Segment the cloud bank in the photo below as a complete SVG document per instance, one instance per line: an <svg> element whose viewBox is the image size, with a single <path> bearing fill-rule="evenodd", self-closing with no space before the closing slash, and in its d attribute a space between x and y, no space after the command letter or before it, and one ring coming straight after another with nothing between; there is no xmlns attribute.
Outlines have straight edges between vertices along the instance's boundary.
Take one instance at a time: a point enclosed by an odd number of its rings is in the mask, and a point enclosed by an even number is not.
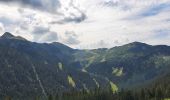
<svg viewBox="0 0 170 100"><path fill-rule="evenodd" d="M32 41L39 42L61 42L75 48L87 49L100 48L109 48L115 46L122 45L131 42L136 41L143 42L155 45L156 44L163 44L170 45L170 17L170 0L129 0L131 1L123 0L0 0L0 34L3 34L3 32L8 31L16 35L20 35Z"/></svg>

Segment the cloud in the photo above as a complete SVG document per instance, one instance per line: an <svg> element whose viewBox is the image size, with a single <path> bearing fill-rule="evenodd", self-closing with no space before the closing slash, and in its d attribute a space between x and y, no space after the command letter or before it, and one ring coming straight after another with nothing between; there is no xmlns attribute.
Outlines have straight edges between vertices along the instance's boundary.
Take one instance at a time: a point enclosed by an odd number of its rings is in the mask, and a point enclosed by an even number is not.
<svg viewBox="0 0 170 100"><path fill-rule="evenodd" d="M168 30L158 30L154 31L155 35L154 33L153 38L158 38L159 39L167 37L170 37L170 29Z"/></svg>
<svg viewBox="0 0 170 100"><path fill-rule="evenodd" d="M156 5L148 8L142 12L142 13L137 16L141 17L147 17L154 16L166 10L169 10L170 8L170 3L164 3L162 4Z"/></svg>
<svg viewBox="0 0 170 100"><path fill-rule="evenodd" d="M114 1L110 0L111 1L104 1L102 4L102 5L110 7L114 7L119 5L119 2L118 1Z"/></svg>
<svg viewBox="0 0 170 100"><path fill-rule="evenodd" d="M35 26L32 31L31 33L32 33L34 37L33 38L34 41L41 42L45 42L43 41L50 42L54 42L58 41L58 36L57 32L52 31L51 32L50 27L40 26Z"/></svg>
<svg viewBox="0 0 170 100"><path fill-rule="evenodd" d="M4 24L6 26L7 26L18 23L18 21L16 20L14 20L4 16L0 16L0 22Z"/></svg>
<svg viewBox="0 0 170 100"><path fill-rule="evenodd" d="M86 14L82 13L80 15L76 15L72 13L71 16L65 17L60 20L55 21L57 20L55 20L48 23L51 24L62 24L75 23L80 23L84 21L86 18L87 20L87 18Z"/></svg>
<svg viewBox="0 0 170 100"><path fill-rule="evenodd" d="M91 49L105 47L109 48L115 46L122 45L130 42L137 41L143 42L151 44L161 44L159 43L170 45L169 35L170 19L170 0L129 0L131 1L125 0L26 0L0 0L0 7L1 5L0 14L0 22L3 26L5 30L15 34L23 36L27 39L36 42L50 42L56 41L61 42L75 48L86 48Z"/></svg>
<svg viewBox="0 0 170 100"><path fill-rule="evenodd" d="M54 42L58 41L58 36L56 32L48 32L48 33L42 36L39 41L43 41L42 42L44 41L49 42Z"/></svg>
<svg viewBox="0 0 170 100"><path fill-rule="evenodd" d="M110 7L116 9L125 10L123 11L129 10L134 6L131 6L132 1L130 4L130 1L126 2L128 1L118 0L104 0L99 4L106 7ZM134 3L135 3L135 2L134 1Z"/></svg>
<svg viewBox="0 0 170 100"><path fill-rule="evenodd" d="M64 24L73 22L74 23L79 23L85 20L87 17L84 13L82 13L78 16L74 14L71 15L73 16L64 17L64 19L58 21L54 21L50 23L52 24Z"/></svg>
<svg viewBox="0 0 170 100"><path fill-rule="evenodd" d="M83 21L87 18L87 15L77 6L76 6L74 1L73 0L65 1L62 5L61 0L0 0L0 2L2 2L6 4L15 5L20 5L20 8L18 10L19 13L23 13L23 8L28 8L40 10L40 11L50 13L56 16L60 17L61 18L54 21L53 21L50 23L57 24L64 24L73 22L74 23L79 23ZM64 5L66 4L68 3L68 7Z"/></svg>
<svg viewBox="0 0 170 100"><path fill-rule="evenodd" d="M61 24L74 23L78 23L82 22L87 19L87 16L85 12L77 6L76 6L74 1L73 0L69 0L69 1L63 4L61 2L61 9L59 9L59 11L63 16L61 19L52 21L52 22L49 23L53 24ZM66 5L68 6L65 6Z"/></svg>
<svg viewBox="0 0 170 100"><path fill-rule="evenodd" d="M109 44L104 41L105 40L101 40L97 43L96 47L105 48L107 48Z"/></svg>
<svg viewBox="0 0 170 100"><path fill-rule="evenodd" d="M65 35L64 43L71 45L76 45L80 44L80 41L78 39L78 35L74 34L76 33L72 31L67 31L66 30Z"/></svg>
<svg viewBox="0 0 170 100"><path fill-rule="evenodd" d="M44 11L53 12L57 12L57 8L61 7L60 6L60 2L57 0L0 0L0 2L1 2L13 5L16 4L18 4L22 6L23 7L27 6L25 7L31 7L31 8L40 10Z"/></svg>
<svg viewBox="0 0 170 100"><path fill-rule="evenodd" d="M74 13L70 13L71 16L70 17L66 17L62 20L65 22L74 22L79 23L83 21L87 18L86 14L79 8L76 6L75 5L73 1L74 0L71 0L69 4L70 7L76 10L77 13L76 14Z"/></svg>
<svg viewBox="0 0 170 100"><path fill-rule="evenodd" d="M50 31L49 27L38 26L34 27L34 28L32 33L38 35L42 35L48 33Z"/></svg>
<svg viewBox="0 0 170 100"><path fill-rule="evenodd" d="M0 24L0 34L3 34L5 29L3 24L1 22Z"/></svg>

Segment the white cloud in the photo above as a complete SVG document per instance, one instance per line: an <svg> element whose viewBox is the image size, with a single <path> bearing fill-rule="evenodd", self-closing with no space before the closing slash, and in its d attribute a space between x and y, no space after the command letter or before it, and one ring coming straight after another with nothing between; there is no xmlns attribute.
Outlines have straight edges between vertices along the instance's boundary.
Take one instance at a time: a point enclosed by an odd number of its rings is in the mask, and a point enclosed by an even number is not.
<svg viewBox="0 0 170 100"><path fill-rule="evenodd" d="M0 24L0 34L4 34L3 33L5 29L4 30L4 26L1 22Z"/></svg>
<svg viewBox="0 0 170 100"><path fill-rule="evenodd" d="M65 34L65 39L64 37L63 42L67 44L72 46L77 45L80 43L79 39L77 38L79 38L77 34L73 31L66 31Z"/></svg>
<svg viewBox="0 0 170 100"><path fill-rule="evenodd" d="M14 5L14 6L4 4L0 4L1 7L0 12L0 23L2 23L4 31L9 31L17 35L23 36L29 40L33 41L42 42L47 42L58 41L69 45L75 48L88 48L111 47L135 41L145 42L152 44L165 44L170 45L170 41L167 37L170 37L169 31L167 31L166 37L160 38L156 35L155 35L157 31L162 32L159 30L169 30L170 24L169 18L170 14L170 0L129 0L131 1L123 0L63 0L59 0L60 6L56 8L49 4L48 8L42 8L47 10L45 11L32 9L35 7L28 8L21 6ZM35 36L34 31L40 27L45 27L47 31L41 30L40 34ZM65 35L65 31L73 31L75 35L71 36ZM50 33L56 33L56 38L48 39L45 37L55 36ZM53 13L49 10L50 6L52 10L53 9L57 10L57 13ZM5 20L1 20L1 18L5 18ZM73 44L73 39L74 41L74 46ZM70 39L72 42L69 42Z"/></svg>

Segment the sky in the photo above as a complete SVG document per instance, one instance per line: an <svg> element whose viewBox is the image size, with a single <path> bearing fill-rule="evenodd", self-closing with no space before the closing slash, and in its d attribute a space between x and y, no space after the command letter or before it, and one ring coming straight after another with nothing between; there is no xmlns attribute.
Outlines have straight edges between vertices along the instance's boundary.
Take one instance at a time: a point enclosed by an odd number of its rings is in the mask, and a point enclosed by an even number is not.
<svg viewBox="0 0 170 100"><path fill-rule="evenodd" d="M56 42L60 42L74 48L81 49L109 48L125 44L136 41L147 43L153 45L158 45L162 44L166 45L170 45L170 0L0 0L0 36L5 32L11 32L12 34L21 36L31 41L41 43L48 42L46 43Z"/></svg>

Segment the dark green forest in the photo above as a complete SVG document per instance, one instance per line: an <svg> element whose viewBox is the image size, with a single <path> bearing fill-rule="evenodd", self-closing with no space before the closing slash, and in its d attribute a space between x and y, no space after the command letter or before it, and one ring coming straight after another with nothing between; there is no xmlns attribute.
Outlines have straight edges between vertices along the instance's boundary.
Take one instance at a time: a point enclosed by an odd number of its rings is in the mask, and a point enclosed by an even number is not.
<svg viewBox="0 0 170 100"><path fill-rule="evenodd" d="M122 89L119 91L115 93L112 92L109 87L106 89L99 89L99 88L94 90L88 91L84 90L80 91L73 90L68 92L59 93L61 92L59 92L55 94L48 94L48 96L47 97L43 97L35 96L37 97L32 97L33 99L31 100L170 100L170 77L166 76L157 80L153 83L144 88L136 89L126 90L128 89ZM5 100L13 100L12 97L6 95ZM23 100L25 100L24 97Z"/></svg>

